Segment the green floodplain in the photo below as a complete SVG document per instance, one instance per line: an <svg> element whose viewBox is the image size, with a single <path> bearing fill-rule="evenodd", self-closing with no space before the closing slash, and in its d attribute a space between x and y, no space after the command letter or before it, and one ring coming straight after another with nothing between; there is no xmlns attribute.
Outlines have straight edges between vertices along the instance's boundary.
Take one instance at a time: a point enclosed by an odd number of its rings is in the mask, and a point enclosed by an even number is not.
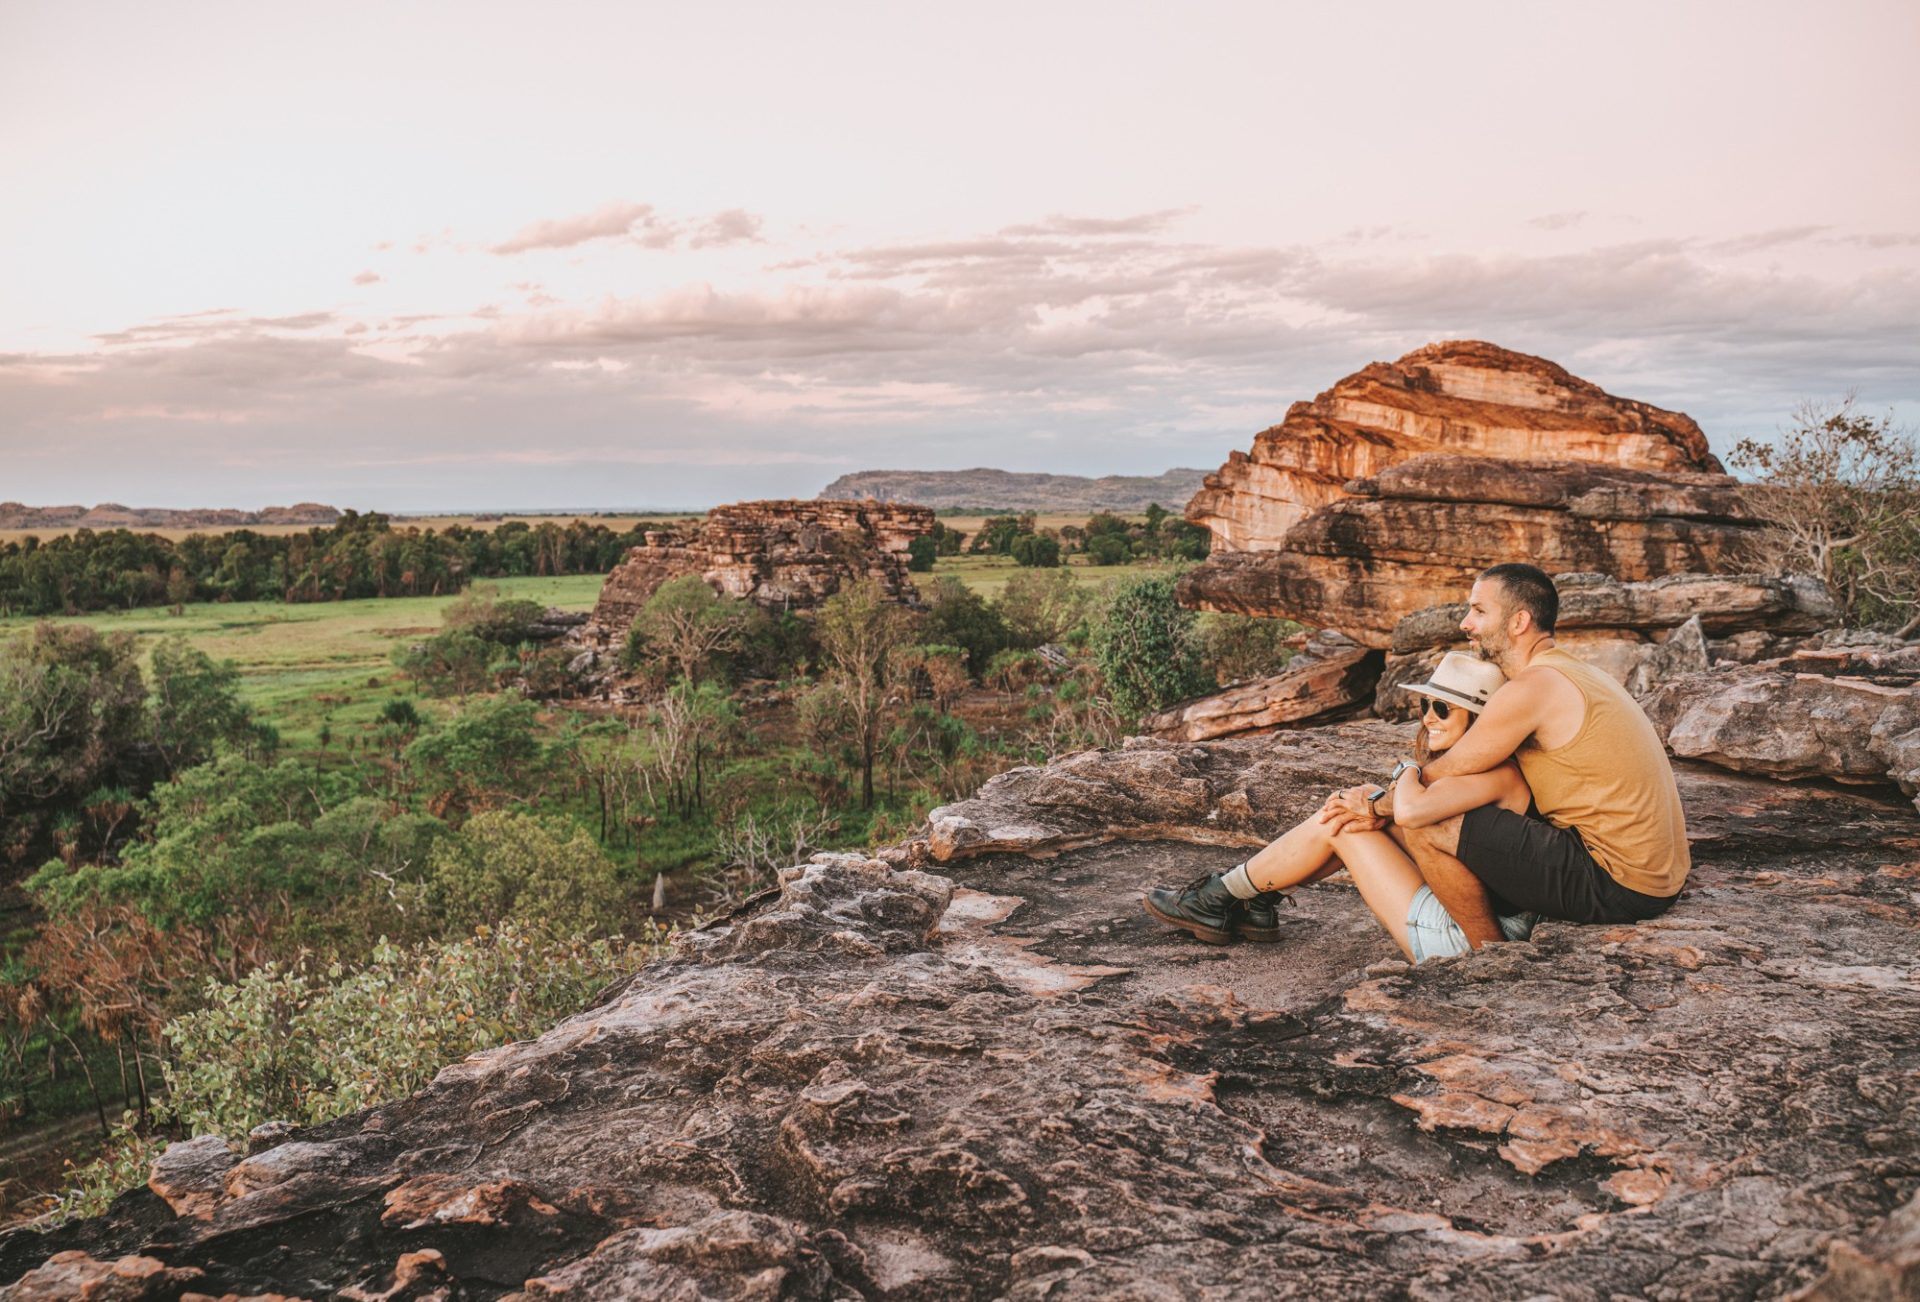
<svg viewBox="0 0 1920 1302"><path fill-rule="evenodd" d="M280 729L284 744L297 750L315 745L323 724L339 729L373 724L387 699L411 691L391 660L394 649L440 632L443 613L460 595L433 597L396 597L313 603L253 602L187 604L177 616L164 606L52 618L89 625L104 634L129 633L142 640L144 650L159 638L178 635L215 660L232 660L241 671L240 697L260 719ZM570 611L592 609L605 576L582 575L544 578L508 578L481 581L476 588L497 590L502 599L523 599ZM0 638L30 627L47 617L18 617L0 620Z"/></svg>

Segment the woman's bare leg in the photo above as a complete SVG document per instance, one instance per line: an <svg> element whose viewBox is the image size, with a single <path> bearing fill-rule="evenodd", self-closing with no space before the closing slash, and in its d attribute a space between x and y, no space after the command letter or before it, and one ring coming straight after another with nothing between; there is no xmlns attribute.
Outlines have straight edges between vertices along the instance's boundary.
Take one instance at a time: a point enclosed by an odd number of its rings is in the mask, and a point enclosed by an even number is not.
<svg viewBox="0 0 1920 1302"><path fill-rule="evenodd" d="M1339 869L1328 826L1314 817L1296 826L1248 860L1246 864L1249 879L1260 891L1284 890L1303 883L1317 880Z"/></svg>
<svg viewBox="0 0 1920 1302"><path fill-rule="evenodd" d="M1412 959L1407 932L1407 917L1413 897L1425 881L1407 853L1384 831L1353 831L1340 833L1331 838L1332 851L1351 876L1371 911L1388 931L1405 956Z"/></svg>

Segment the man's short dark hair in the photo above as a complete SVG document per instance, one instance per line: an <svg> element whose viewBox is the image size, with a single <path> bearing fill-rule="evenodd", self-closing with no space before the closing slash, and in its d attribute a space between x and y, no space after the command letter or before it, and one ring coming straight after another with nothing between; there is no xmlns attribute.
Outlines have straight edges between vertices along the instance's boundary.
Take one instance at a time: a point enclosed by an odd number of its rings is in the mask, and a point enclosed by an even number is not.
<svg viewBox="0 0 1920 1302"><path fill-rule="evenodd" d="M1510 609L1524 609L1530 613L1534 625L1540 632L1551 635L1555 629L1559 606L1558 594L1551 578L1541 569L1525 563L1503 563L1485 570L1479 577L1483 580L1495 580L1500 584L1507 597Z"/></svg>

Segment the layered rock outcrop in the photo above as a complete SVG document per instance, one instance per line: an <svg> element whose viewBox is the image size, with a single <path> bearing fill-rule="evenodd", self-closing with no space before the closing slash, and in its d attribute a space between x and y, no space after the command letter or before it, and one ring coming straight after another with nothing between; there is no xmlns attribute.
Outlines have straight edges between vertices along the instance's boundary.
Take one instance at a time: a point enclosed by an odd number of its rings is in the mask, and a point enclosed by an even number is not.
<svg viewBox="0 0 1920 1302"><path fill-rule="evenodd" d="M1336 628L1366 645L1386 648L1400 619L1431 606L1465 598L1477 574L1494 564L1519 558L1552 573L1592 572L1631 582L1683 573L1734 574L1745 568L1759 529L1733 480L1723 475L1679 471L1655 472L1564 462L1502 462L1480 457L1428 454L1349 484L1354 493L1309 515L1287 531L1282 550L1217 554L1181 579L1178 598L1187 606L1296 619L1315 626Z"/></svg>
<svg viewBox="0 0 1920 1302"><path fill-rule="evenodd" d="M1811 651L1754 665L1723 665L1678 677L1653 690L1643 701L1649 717L1674 755L1709 762L1732 770L1789 779L1817 777L1853 784L1895 783L1920 806L1920 646L1889 652L1847 650Z"/></svg>
<svg viewBox="0 0 1920 1302"><path fill-rule="evenodd" d="M1282 423L1257 435L1251 455L1236 451L1188 504L1187 518L1213 531L1216 552L1269 551L1285 547L1288 530L1314 511L1349 495L1344 485L1426 452L1510 460L1551 460L1660 471L1720 471L1697 424L1684 415L1608 394L1549 361L1474 340L1430 344L1391 363L1371 364L1310 401L1293 404Z"/></svg>
<svg viewBox="0 0 1920 1302"><path fill-rule="evenodd" d="M102 1220L0 1237L0 1297L279 1295L312 1298L833 1298L1396 1297L1735 1298L1901 1286L1912 1265L1920 1067L1920 825L1905 805L1681 764L1697 867L1675 910L1641 927L1542 926L1533 940L1408 969L1350 888L1332 882L1303 890L1284 944L1208 951L1137 911L1138 888L1224 865L1316 807L1329 786L1384 769L1405 746L1404 731L1370 721L1206 747L1148 741L1005 775L934 817L932 839L886 857L821 856L539 1039L475 1055L412 1098L307 1130L265 1132L244 1157L189 1145ZM910 867L926 853L946 861L939 874Z"/></svg>
<svg viewBox="0 0 1920 1302"><path fill-rule="evenodd" d="M811 610L851 581L873 578L896 600L911 600L913 590L907 569L911 541L931 532L935 517L931 508L874 502L771 500L718 506L687 530L647 532L645 546L633 548L607 578L588 627L588 644L611 645L623 639L643 604L663 582L698 574L721 593L750 601L768 610Z"/></svg>
<svg viewBox="0 0 1920 1302"><path fill-rule="evenodd" d="M1640 697L1667 681L1722 661L1749 662L1799 648L1839 621L1839 613L1825 586L1807 576L1673 574L1649 581L1627 583L1598 574L1562 574L1554 577L1561 601L1556 643L1609 673ZM1385 718L1411 718L1414 700L1401 690L1405 684L1424 680L1445 654L1469 646L1459 628L1467 606L1458 601L1416 612L1397 622L1376 690L1375 712Z"/></svg>
<svg viewBox="0 0 1920 1302"><path fill-rule="evenodd" d="M1251 734L1337 715L1372 699L1383 661L1380 651L1362 646L1330 629L1314 634L1279 674L1235 684L1220 692L1184 702L1140 719L1140 732L1170 740L1193 741Z"/></svg>

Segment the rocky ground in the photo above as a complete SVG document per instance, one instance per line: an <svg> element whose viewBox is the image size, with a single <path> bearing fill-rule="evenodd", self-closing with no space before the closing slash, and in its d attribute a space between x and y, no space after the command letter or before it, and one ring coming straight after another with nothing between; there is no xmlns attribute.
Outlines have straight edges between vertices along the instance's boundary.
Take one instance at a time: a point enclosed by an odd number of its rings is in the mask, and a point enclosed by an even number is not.
<svg viewBox="0 0 1920 1302"><path fill-rule="evenodd" d="M1148 922L1137 891L1228 863L1317 804L1329 786L1385 767L1405 742L1401 730L1369 722L1203 746L1148 741L1008 774L934 818L928 840L875 859L823 856L541 1038L455 1065L419 1096L308 1131L266 1132L238 1161L213 1140L175 1147L142 1190L96 1221L0 1238L0 1297L649 1298L1588 1298L1910 1297L1920 1285L1920 819L1898 793L1796 785L1682 765L1697 867L1685 897L1664 919L1634 927L1541 926L1533 940L1410 969L1339 881L1303 890L1281 945L1209 949Z"/></svg>

